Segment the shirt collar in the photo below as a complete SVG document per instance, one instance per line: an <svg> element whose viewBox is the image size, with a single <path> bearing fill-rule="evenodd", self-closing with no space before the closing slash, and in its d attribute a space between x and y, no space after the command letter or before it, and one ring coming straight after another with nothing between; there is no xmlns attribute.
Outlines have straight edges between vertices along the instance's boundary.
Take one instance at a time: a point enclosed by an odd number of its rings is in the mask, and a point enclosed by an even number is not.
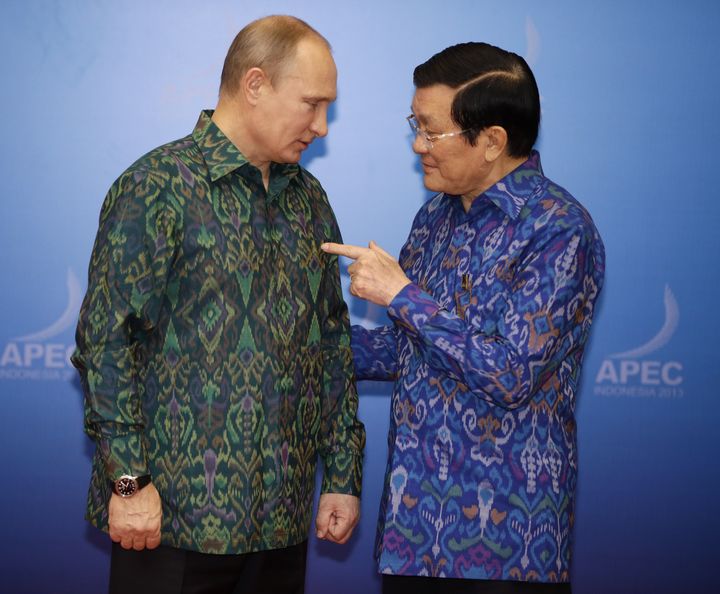
<svg viewBox="0 0 720 594"><path fill-rule="evenodd" d="M192 133L192 137L200 150L210 173L210 177L213 182L233 171L247 165L252 165L234 144L228 138L212 120L213 110L203 110L200 115ZM297 174L299 170L298 164L280 164L272 163L272 173L289 178Z"/></svg>
<svg viewBox="0 0 720 594"><path fill-rule="evenodd" d="M539 153L533 149L528 159L474 200L467 214L470 218L480 211L485 197L512 219L516 219L519 215L521 210L528 200L534 193L543 176Z"/></svg>

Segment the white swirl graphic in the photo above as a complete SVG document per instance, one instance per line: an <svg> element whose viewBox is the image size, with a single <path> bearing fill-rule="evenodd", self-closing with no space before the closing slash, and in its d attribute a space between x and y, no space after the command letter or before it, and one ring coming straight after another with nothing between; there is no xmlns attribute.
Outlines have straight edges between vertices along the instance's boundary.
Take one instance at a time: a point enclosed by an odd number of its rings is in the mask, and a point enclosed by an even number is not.
<svg viewBox="0 0 720 594"><path fill-rule="evenodd" d="M610 358L617 359L635 359L643 357L659 349L669 342L674 333L677 328L679 321L679 308L676 299L669 286L666 284L664 292L665 320L663 325L659 332L651 339L643 345L631 350L610 355Z"/></svg>
<svg viewBox="0 0 720 594"><path fill-rule="evenodd" d="M68 299L66 309L56 321L46 328L33 333L12 339L18 342L43 342L61 333L76 323L79 310L82 298L82 290L79 281L70 267L67 272L67 279L66 279Z"/></svg>
<svg viewBox="0 0 720 594"><path fill-rule="evenodd" d="M541 41L540 35L531 17L527 15L525 28L527 45L527 49L525 59L529 66L532 67L538 63L540 53Z"/></svg>

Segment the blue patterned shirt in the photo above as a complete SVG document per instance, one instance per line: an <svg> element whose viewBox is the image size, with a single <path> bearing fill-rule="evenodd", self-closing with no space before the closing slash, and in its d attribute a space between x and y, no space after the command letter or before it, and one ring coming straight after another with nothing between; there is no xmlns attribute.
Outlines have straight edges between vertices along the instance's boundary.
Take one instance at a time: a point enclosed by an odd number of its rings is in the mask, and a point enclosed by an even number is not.
<svg viewBox="0 0 720 594"><path fill-rule="evenodd" d="M577 468L575 401L583 355L604 273L604 247L590 216L574 198L543 175L537 151L527 161L474 200L468 213L457 196L438 194L419 210L399 261L411 281L395 298L387 310L394 325L368 330L358 326L353 327L353 349L357 379L396 380L391 402L388 463L381 503L376 550L380 573L462 578L560 582L569 580L570 546Z"/></svg>

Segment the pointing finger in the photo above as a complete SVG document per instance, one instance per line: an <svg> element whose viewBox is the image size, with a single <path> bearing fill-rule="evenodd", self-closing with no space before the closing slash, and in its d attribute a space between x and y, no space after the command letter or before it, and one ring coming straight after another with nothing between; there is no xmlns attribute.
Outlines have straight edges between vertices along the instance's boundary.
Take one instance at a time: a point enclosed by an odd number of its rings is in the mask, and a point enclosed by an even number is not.
<svg viewBox="0 0 720 594"><path fill-rule="evenodd" d="M324 243L319 247L327 253L340 255L355 259L359 258L362 254L366 252L367 248L357 246L332 243Z"/></svg>

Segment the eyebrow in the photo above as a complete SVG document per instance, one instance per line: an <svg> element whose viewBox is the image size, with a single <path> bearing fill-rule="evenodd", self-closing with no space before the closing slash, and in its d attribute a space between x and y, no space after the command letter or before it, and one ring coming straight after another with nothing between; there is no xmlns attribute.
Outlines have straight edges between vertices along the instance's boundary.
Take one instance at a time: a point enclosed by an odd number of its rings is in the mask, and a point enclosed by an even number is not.
<svg viewBox="0 0 720 594"><path fill-rule="evenodd" d="M419 122L428 125L432 127L436 123L432 117L433 116L428 116L423 114L419 114L415 112L411 104L411 112L416 118Z"/></svg>
<svg viewBox="0 0 720 594"><path fill-rule="evenodd" d="M320 102L322 101L333 102L336 100L336 95L335 97L324 95L307 95L302 97L305 100Z"/></svg>

